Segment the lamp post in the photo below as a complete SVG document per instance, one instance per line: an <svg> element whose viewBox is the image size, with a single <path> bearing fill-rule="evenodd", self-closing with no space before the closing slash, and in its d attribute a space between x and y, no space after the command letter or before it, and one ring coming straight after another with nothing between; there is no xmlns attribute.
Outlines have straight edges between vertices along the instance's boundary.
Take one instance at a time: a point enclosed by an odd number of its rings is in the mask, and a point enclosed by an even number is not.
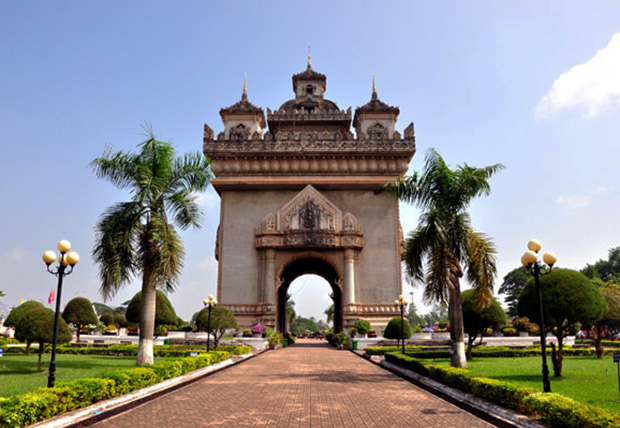
<svg viewBox="0 0 620 428"><path fill-rule="evenodd" d="M203 304L207 307L208 307L208 318L207 339L207 352L211 351L210 350L210 346L211 324L211 313L213 306L217 305L217 301L215 300L213 295L209 295L207 299L203 300Z"/></svg>
<svg viewBox="0 0 620 428"><path fill-rule="evenodd" d="M544 320L544 315L542 297L542 292L540 284L540 276L549 274L557 260L557 256L551 252L546 252L542 257L544 264L538 260L538 253L542 247L541 243L537 240L533 239L528 242L528 250L523 255L521 259L522 264L530 269L534 277L540 313L540 332L542 359L543 389L545 393L551 392L549 375L549 371L547 363L546 346L546 336Z"/></svg>
<svg viewBox="0 0 620 428"><path fill-rule="evenodd" d="M403 295L400 295L398 299L393 302L396 307L400 307L401 323L401 333L402 351L403 355L405 353L404 322L404 309L408 304L409 303L405 300Z"/></svg>
<svg viewBox="0 0 620 428"><path fill-rule="evenodd" d="M51 269L50 266L57 258L56 253L52 251L46 251L43 255L43 260L47 266L47 271L53 275L58 277L58 281L56 297L56 306L54 324L52 347L51 360L49 369L48 384L49 388L54 387L55 382L56 362L56 352L59 324L60 306L63 278L73 272L73 268L79 261L79 255L75 252L69 252L71 245L69 241L65 240L61 240L57 246L60 253L58 260L58 265L56 269ZM68 266L70 270L66 270Z"/></svg>

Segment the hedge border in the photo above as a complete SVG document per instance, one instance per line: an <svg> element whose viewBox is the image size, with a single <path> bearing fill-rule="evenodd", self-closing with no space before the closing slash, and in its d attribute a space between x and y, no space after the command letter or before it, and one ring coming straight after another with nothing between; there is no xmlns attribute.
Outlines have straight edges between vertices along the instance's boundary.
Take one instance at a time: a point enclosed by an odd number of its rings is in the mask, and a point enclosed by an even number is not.
<svg viewBox="0 0 620 428"><path fill-rule="evenodd" d="M474 348L472 351L472 357L481 358L495 358L504 357L509 358L539 356L542 354L540 346L530 346L526 349L510 349L506 346L486 346L488 347ZM416 358L425 359L451 358L449 350L443 351L425 351L423 347L405 347L405 353ZM572 348L568 346L563 346L563 356L596 356L595 349ZM368 356L379 355L383 355L394 352L399 352L401 347L367 347L363 349ZM615 351L612 349L605 349L602 355L612 355ZM547 354L551 355L551 350L547 349Z"/></svg>
<svg viewBox="0 0 620 428"><path fill-rule="evenodd" d="M96 378L87 378L79 379L69 382L58 383L54 388L41 388L37 391L5 398L0 398L0 426L10 428L22 427L74 410L87 406L100 401L123 395L148 386L154 385L164 380L177 377L203 367L218 363L229 358L230 354L225 351L213 351L208 353L204 353L191 358L183 358L173 361L169 361L153 365L113 371Z"/></svg>
<svg viewBox="0 0 620 428"><path fill-rule="evenodd" d="M95 347L91 345L84 347L78 348L62 345L57 347L57 353L61 354L84 355L115 356L137 356L138 345L125 345L113 344L106 348ZM153 352L155 357L189 357L192 353L199 352L204 352L204 347L196 347L181 345L154 345ZM219 346L217 351L224 351L234 355L242 355L251 353L251 346ZM11 347L7 349L7 353L25 353L26 347ZM34 349L39 349L35 345Z"/></svg>
<svg viewBox="0 0 620 428"><path fill-rule="evenodd" d="M544 393L532 388L524 388L494 379L472 376L467 370L463 369L442 366L424 361L396 352L384 354L386 361L412 371L446 385L455 388L491 402L540 419L553 428L607 428L620 426L620 416L599 407L584 404L556 393Z"/></svg>

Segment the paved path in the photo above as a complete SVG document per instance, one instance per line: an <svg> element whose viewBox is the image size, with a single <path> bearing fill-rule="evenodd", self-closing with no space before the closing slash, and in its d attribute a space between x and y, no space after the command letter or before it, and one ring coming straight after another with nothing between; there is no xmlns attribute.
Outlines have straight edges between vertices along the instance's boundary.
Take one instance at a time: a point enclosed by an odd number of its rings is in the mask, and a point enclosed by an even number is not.
<svg viewBox="0 0 620 428"><path fill-rule="evenodd" d="M347 351L340 351L315 341L307 341L289 348L265 353L243 363L220 372L121 414L97 423L93 427L135 428L174 427L297 427L327 428L340 427L383 427L387 428L412 427L454 427L461 428L488 427L492 425L430 394Z"/></svg>

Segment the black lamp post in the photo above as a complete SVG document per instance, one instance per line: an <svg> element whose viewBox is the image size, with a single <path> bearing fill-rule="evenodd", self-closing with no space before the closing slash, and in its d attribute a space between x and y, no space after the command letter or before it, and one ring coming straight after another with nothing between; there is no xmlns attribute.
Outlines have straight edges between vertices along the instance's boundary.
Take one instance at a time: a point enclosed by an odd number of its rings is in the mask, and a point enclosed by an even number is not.
<svg viewBox="0 0 620 428"><path fill-rule="evenodd" d="M58 277L58 281L56 297L56 306L54 324L51 359L49 370L48 383L49 388L54 387L55 382L56 362L56 352L59 324L60 306L63 278L72 273L74 267L79 261L79 255L75 252L68 252L72 246L68 240L61 240L57 247L61 254L58 260L58 265L56 269L50 269L50 265L58 258L53 251L46 251L43 255L43 260L47 266L47 271L53 275ZM65 269L69 266L69 270Z"/></svg>
<svg viewBox="0 0 620 428"><path fill-rule="evenodd" d="M401 323L401 333L402 351L403 355L405 352L405 344L404 339L405 341L404 332L404 309L408 304L409 303L405 300L403 295L400 295L398 299L394 301L394 305L398 307L400 307Z"/></svg>
<svg viewBox="0 0 620 428"><path fill-rule="evenodd" d="M550 273L557 260L557 256L551 252L546 252L543 256L543 260L544 264L540 263L538 259L538 253L542 247L539 241L533 239L528 242L528 251L525 252L521 259L523 265L530 268L531 272L534 277L540 313L540 331L542 358L543 389L545 393L551 392L549 375L549 371L547 363L546 346L546 336L544 320L544 315L542 297L542 292L540 284L540 276Z"/></svg>
<svg viewBox="0 0 620 428"><path fill-rule="evenodd" d="M207 308L208 306L208 317L207 338L207 352L211 351L210 350L210 346L211 326L211 313L212 309L217 303L217 301L215 300L213 295L209 295L208 298L203 301L203 303Z"/></svg>

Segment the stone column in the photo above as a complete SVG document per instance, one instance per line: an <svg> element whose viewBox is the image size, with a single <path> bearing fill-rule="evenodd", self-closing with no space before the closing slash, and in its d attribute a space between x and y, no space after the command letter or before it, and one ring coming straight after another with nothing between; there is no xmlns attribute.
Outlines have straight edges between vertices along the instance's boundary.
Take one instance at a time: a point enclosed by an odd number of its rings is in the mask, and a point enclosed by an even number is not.
<svg viewBox="0 0 620 428"><path fill-rule="evenodd" d="M344 299L345 303L355 303L355 255L353 249L345 249L344 256L344 292L345 296Z"/></svg>
<svg viewBox="0 0 620 428"><path fill-rule="evenodd" d="M263 264L264 262L263 271L264 275L263 280L263 301L269 303L276 304L275 270L275 250L272 248L265 248L263 256Z"/></svg>

